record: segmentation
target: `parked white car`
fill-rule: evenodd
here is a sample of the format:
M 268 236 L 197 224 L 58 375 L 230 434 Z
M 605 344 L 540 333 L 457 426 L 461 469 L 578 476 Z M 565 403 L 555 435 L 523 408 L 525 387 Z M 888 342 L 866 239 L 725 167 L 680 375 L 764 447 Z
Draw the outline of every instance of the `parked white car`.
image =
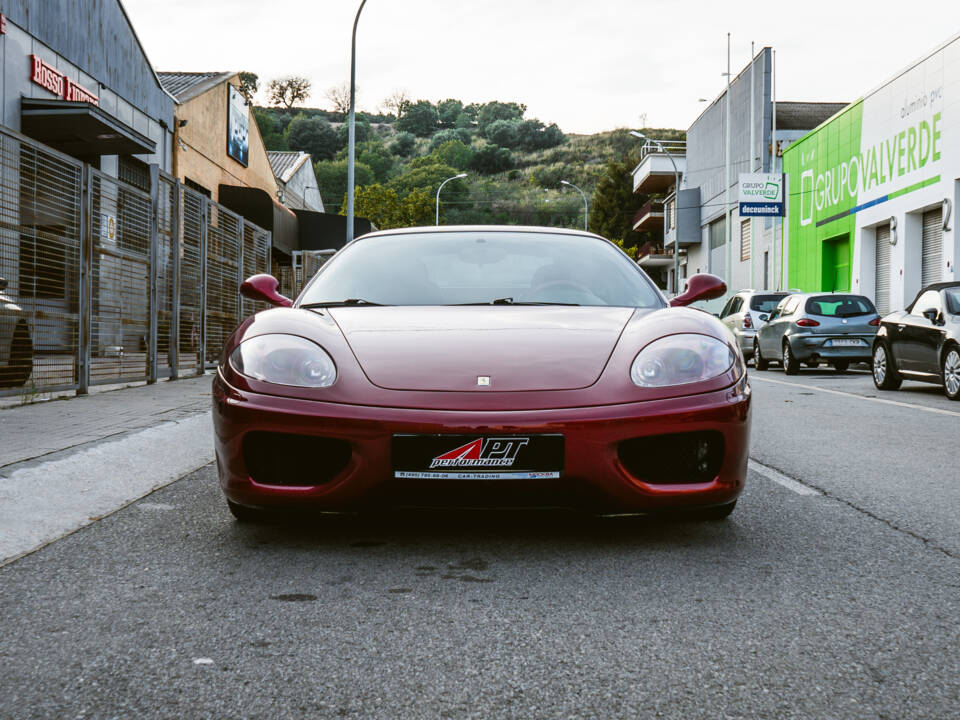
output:
M 764 320 L 759 319 L 761 315 L 768 316 L 784 297 L 791 295 L 792 291 L 769 291 L 746 289 L 738 292 L 730 298 L 718 316 L 731 330 L 736 337 L 744 358 L 748 359 L 753 356 L 754 340 L 757 331 L 766 324 Z
M 0 277 L 0 388 L 24 386 L 32 373 L 33 367 L 33 347 L 27 313 L 5 292 L 9 281 Z

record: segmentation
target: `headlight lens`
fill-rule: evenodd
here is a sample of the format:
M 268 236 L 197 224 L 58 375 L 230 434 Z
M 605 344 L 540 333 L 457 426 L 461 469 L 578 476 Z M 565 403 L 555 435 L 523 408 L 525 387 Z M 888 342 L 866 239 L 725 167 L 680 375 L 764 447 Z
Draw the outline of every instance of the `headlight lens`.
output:
M 699 382 L 719 376 L 730 369 L 738 359 L 738 355 L 728 344 L 710 336 L 695 334 L 678 334 L 656 340 L 641 350 L 631 366 L 631 379 L 639 387 L 661 387 Z
M 317 344 L 299 336 L 280 334 L 270 334 L 254 337 L 243 342 L 230 354 L 230 363 L 237 372 L 260 381 L 283 385 L 318 388 L 330 387 L 335 381 L 337 376 L 335 364 L 327 352 Z

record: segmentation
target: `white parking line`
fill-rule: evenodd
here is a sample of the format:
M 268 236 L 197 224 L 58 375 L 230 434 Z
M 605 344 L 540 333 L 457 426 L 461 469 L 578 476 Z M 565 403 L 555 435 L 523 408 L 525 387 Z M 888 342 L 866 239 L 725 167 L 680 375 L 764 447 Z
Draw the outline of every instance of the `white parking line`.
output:
M 752 374 L 750 380 L 759 380 L 765 382 L 812 390 L 830 394 L 851 397 L 867 401 L 919 410 L 937 414 L 960 417 L 960 411 L 953 411 L 921 405 L 874 397 L 868 397 L 854 393 L 819 387 L 819 386 L 780 380 L 776 380 Z
M 820 491 L 814 488 L 807 486 L 792 479 L 784 475 L 778 471 L 759 462 L 751 458 L 748 462 L 748 469 L 759 474 L 799 495 L 811 496 L 822 495 Z

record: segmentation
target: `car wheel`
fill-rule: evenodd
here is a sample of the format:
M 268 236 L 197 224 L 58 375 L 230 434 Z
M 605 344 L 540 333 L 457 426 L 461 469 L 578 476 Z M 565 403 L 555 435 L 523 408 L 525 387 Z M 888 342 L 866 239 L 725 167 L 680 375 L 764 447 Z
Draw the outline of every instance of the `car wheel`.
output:
M 833 365 L 834 369 L 839 373 L 844 373 L 848 370 L 849 366 L 849 361 L 836 361 Z
M 793 354 L 789 342 L 785 340 L 783 347 L 783 368 L 786 375 L 796 375 L 798 372 L 800 367 L 800 363 Z
M 33 347 L 28 327 L 25 322 L 20 322 L 15 328 L 10 346 L 8 367 L 0 370 L 0 374 L 4 379 L 3 385 L 18 387 L 23 386 L 31 376 L 33 369 Z
M 902 378 L 896 368 L 892 353 L 888 352 L 887 346 L 881 342 L 875 346 L 872 363 L 872 373 L 875 385 L 879 390 L 895 390 L 899 388 L 902 382 Z
M 952 346 L 944 356 L 942 370 L 945 392 L 948 398 L 952 400 L 960 400 L 960 348 Z
M 275 511 L 253 508 L 238 504 L 227 499 L 227 504 L 231 513 L 238 522 L 254 524 L 268 523 L 276 520 L 278 516 Z
M 766 371 L 769 366 L 769 362 L 761 356 L 760 348 L 758 341 L 754 340 L 754 365 L 758 371 Z

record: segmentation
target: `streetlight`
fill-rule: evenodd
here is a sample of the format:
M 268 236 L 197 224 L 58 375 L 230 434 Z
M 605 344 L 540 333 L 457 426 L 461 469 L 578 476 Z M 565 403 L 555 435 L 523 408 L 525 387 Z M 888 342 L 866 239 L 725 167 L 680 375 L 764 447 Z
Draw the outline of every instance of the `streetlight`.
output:
M 652 142 L 669 158 L 673 167 L 675 178 L 675 205 L 677 222 L 675 228 L 674 267 L 674 293 L 679 295 L 679 234 L 678 230 L 679 220 L 679 210 L 678 206 L 679 194 L 679 173 L 675 162 L 671 154 L 662 144 L 659 140 L 649 138 L 642 133 L 631 130 L 630 134 L 635 137 L 642 139 L 646 142 Z
M 586 197 L 583 191 L 577 186 L 565 180 L 561 180 L 559 184 L 571 187 L 577 190 L 581 195 L 583 199 L 584 205 L 584 227 L 585 231 L 588 231 L 588 202 Z
M 440 184 L 436 196 L 436 226 L 439 226 L 439 201 L 440 193 L 444 185 L 449 182 L 456 179 L 461 179 L 467 177 L 467 173 L 462 173 L 446 179 Z
M 355 74 L 356 40 L 357 27 L 362 10 L 367 0 L 362 0 L 356 15 L 353 27 L 351 54 L 350 99 L 348 126 L 348 157 L 346 243 L 352 242 L 354 233 L 354 175 L 355 153 Z

